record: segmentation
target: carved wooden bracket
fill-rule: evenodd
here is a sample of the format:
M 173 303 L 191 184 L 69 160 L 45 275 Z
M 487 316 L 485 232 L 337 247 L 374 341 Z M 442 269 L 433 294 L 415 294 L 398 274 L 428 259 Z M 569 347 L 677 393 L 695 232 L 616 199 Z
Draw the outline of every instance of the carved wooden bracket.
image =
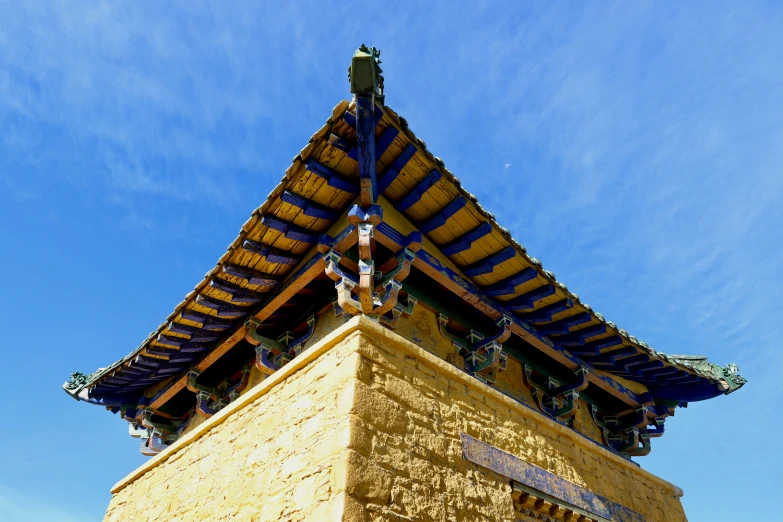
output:
M 257 330 L 260 323 L 256 318 L 252 317 L 245 322 L 246 333 L 245 338 L 249 343 L 255 346 L 256 356 L 254 363 L 258 370 L 269 376 L 302 352 L 305 344 L 313 335 L 316 319 L 314 314 L 307 319 L 308 330 L 301 336 L 295 339 L 293 332 L 287 331 L 280 335 L 276 340 L 260 335 Z
M 455 349 L 455 353 L 448 356 L 447 361 L 462 369 L 482 381 L 491 384 L 496 382 L 497 372 L 506 369 L 507 358 L 501 344 L 510 338 L 512 319 L 504 315 L 497 322 L 498 330 L 490 336 L 485 336 L 471 329 L 464 338 L 449 332 L 448 327 L 449 317 L 439 312 L 438 316 L 439 330 L 442 336 L 451 341 Z
M 587 376 L 589 371 L 583 366 L 577 367 L 574 371 L 576 378 L 573 382 L 562 386 L 555 378 L 547 377 L 546 383 L 540 384 L 533 379 L 531 367 L 525 364 L 523 375 L 525 384 L 530 388 L 540 410 L 547 415 L 554 418 L 570 420 L 575 414 L 578 407 L 579 392 L 587 388 L 588 384 Z
M 651 419 L 650 415 L 655 412 L 645 404 L 622 416 L 615 416 L 605 415 L 601 417 L 596 406 L 591 405 L 591 414 L 595 423 L 601 428 L 605 444 L 620 453 L 630 456 L 643 456 L 648 454 L 651 450 L 650 438 L 658 437 L 664 434 L 664 427 L 665 417 L 657 416 Z M 653 429 L 648 427 L 654 425 Z

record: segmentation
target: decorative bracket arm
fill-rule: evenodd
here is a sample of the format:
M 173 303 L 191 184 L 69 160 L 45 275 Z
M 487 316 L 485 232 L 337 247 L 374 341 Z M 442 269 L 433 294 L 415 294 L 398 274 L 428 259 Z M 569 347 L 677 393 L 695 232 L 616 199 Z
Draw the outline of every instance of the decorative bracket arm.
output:
M 379 322 L 390 329 L 394 330 L 398 326 L 400 317 L 408 317 L 413 314 L 414 309 L 418 301 L 416 297 L 411 294 L 408 294 L 407 305 L 402 304 L 399 300 L 397 302 L 391 310 L 392 318 L 388 318 L 385 314 L 379 317 Z
M 645 428 L 649 423 L 649 419 L 648 415 L 649 409 L 646 405 L 643 405 L 634 409 L 633 413 L 622 417 L 612 416 L 604 416 L 604 421 L 609 427 L 610 431 L 616 433 L 630 429 L 637 428 Z
M 192 368 L 188 373 L 186 385 L 187 389 L 196 394 L 203 393 L 207 394 L 213 401 L 219 398 L 220 394 L 216 387 L 202 385 L 197 383 L 197 380 L 201 372 Z
M 449 332 L 447 326 L 449 319 L 445 314 L 440 313 L 438 314 L 439 332 L 443 337 L 451 341 L 454 347 L 461 351 L 469 351 L 472 344 L 460 337 Z
M 176 428 L 173 423 L 163 422 L 157 422 L 152 420 L 152 416 L 154 415 L 154 412 L 150 410 L 145 410 L 143 414 L 142 419 L 141 425 L 146 428 L 156 430 L 163 434 L 168 434 L 176 432 Z
M 190 422 L 190 417 L 174 420 L 177 424 L 173 422 L 160 422 L 151 420 L 154 412 L 150 410 L 145 410 L 142 415 L 140 428 L 134 423 L 129 423 L 129 433 L 134 437 L 140 438 L 140 449 L 141 453 L 147 456 L 152 456 L 167 448 L 170 444 L 176 440 L 184 429 Z
M 327 276 L 336 282 L 335 287 L 337 294 L 337 307 L 342 312 L 346 312 L 352 315 L 364 314 L 376 318 L 394 309 L 404 279 L 409 275 L 412 262 L 415 258 L 414 252 L 405 247 L 397 256 L 397 267 L 386 274 L 377 286 L 373 282 L 375 278 L 374 263 L 373 259 L 360 259 L 358 280 L 354 275 L 342 270 L 339 266 L 339 261 L 342 256 L 337 252 L 331 251 L 325 255 Z M 360 239 L 362 229 L 360 224 Z M 359 299 L 353 296 L 355 292 Z
M 649 409 L 644 405 L 635 409 L 633 413 L 623 417 L 611 416 L 605 416 L 601 419 L 598 415 L 598 409 L 595 405 L 591 405 L 591 412 L 593 420 L 601 429 L 606 445 L 628 456 L 644 456 L 650 453 L 651 449 L 650 438 L 663 436 L 665 417 L 659 416 L 654 419 L 655 428 L 650 429 L 646 427 L 651 423 L 647 416 Z
M 197 399 L 196 408 L 197 412 L 206 417 L 210 417 L 229 403 L 225 398 L 214 399 L 206 392 L 201 391 L 196 395 Z
M 546 385 L 539 384 L 532 377 L 532 367 L 524 365 L 523 379 L 525 383 L 530 389 L 541 411 L 550 417 L 559 418 L 571 418 L 576 412 L 578 405 L 579 392 L 585 389 L 588 385 L 587 377 L 588 369 L 582 366 L 575 368 L 574 373 L 577 378 L 573 382 L 561 386 L 557 380 L 548 376 Z
M 442 336 L 452 342 L 456 353 L 452 355 L 455 360 L 461 359 L 460 365 L 464 364 L 464 368 L 467 372 L 480 380 L 491 384 L 496 381 L 497 372 L 506 369 L 507 359 L 501 343 L 510 337 L 512 321 L 510 317 L 504 315 L 497 322 L 499 330 L 488 337 L 472 330 L 468 334 L 464 339 L 449 332 L 447 327 L 449 320 L 445 314 L 438 313 L 439 330 Z
M 407 278 L 410 273 L 411 266 L 416 256 L 415 252 L 407 248 L 403 248 L 397 255 L 397 266 L 386 274 L 383 275 L 381 280 L 376 287 L 376 292 L 385 287 L 392 280 L 396 280 L 400 282 Z
M 620 434 L 613 434 L 605 430 L 604 435 L 608 445 L 617 451 L 627 456 L 644 456 L 649 454 L 651 450 L 650 435 L 646 430 L 637 428 L 631 428 L 624 431 Z
M 501 344 L 509 339 L 513 322 L 512 318 L 504 314 L 496 323 L 499 329 L 496 333 L 479 341 L 473 345 L 473 350 L 476 351 L 482 350 L 486 346 L 492 343 L 496 343 Z
M 241 371 L 241 377 L 239 381 L 227 389 L 225 394 L 223 398 L 232 401 L 239 397 L 240 393 L 246 389 L 249 380 L 250 370 L 249 366 L 244 366 Z
M 267 375 L 271 375 L 301 352 L 305 344 L 313 335 L 315 323 L 315 315 L 307 319 L 308 328 L 304 335 L 294 339 L 292 331 L 287 331 L 280 335 L 276 340 L 260 335 L 257 330 L 260 323 L 254 316 L 245 322 L 246 333 L 244 338 L 256 347 L 256 356 L 254 364 L 258 370 Z
M 342 254 L 332 249 L 324 255 L 325 267 L 325 272 L 328 277 L 336 282 L 348 280 L 355 285 L 359 283 L 358 278 L 352 273 L 343 271 L 339 266 L 339 262 L 342 258 Z
M 647 431 L 650 437 L 659 437 L 663 435 L 665 430 L 665 418 L 661 417 L 655 417 L 655 427 L 651 429 L 648 426 Z

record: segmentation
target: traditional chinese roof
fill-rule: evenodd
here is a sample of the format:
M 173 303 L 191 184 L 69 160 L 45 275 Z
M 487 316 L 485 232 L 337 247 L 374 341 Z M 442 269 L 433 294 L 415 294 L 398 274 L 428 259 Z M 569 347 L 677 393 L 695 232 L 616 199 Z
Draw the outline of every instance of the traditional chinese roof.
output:
M 405 249 L 412 229 L 424 236 L 412 267 L 473 313 L 493 322 L 506 316 L 511 332 L 567 368 L 589 368 L 590 382 L 613 394 L 629 394 L 641 403 L 645 402 L 618 382 L 624 379 L 645 385 L 654 399 L 682 402 L 701 400 L 732 392 L 746 383 L 733 364 L 722 368 L 698 356 L 669 356 L 659 352 L 593 310 L 511 236 L 445 166 L 410 129 L 406 120 L 376 98 L 373 103 L 378 202 L 384 213 L 384 221 L 376 225 L 375 236 L 392 251 Z M 159 406 L 182 390 L 190 370 L 206 371 L 246 337 L 246 319 L 253 317 L 260 331 L 276 332 L 299 323 L 334 297 L 334 284 L 323 275 L 326 251 L 345 240 L 347 222 L 366 221 L 349 215 L 363 196 L 358 158 L 356 102 L 341 101 L 300 152 L 261 206 L 255 210 L 216 264 L 170 314 L 137 348 L 120 360 L 89 375 L 76 373 L 63 387 L 73 397 L 114 408 L 129 404 Z

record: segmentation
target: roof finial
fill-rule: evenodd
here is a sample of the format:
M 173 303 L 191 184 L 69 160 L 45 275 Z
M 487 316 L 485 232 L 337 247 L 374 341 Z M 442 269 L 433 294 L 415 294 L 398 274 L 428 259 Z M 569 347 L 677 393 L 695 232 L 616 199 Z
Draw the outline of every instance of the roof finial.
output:
M 353 55 L 351 64 L 348 70 L 349 81 L 351 85 L 351 93 L 357 95 L 374 96 L 376 101 L 384 105 L 384 79 L 381 74 L 382 70 L 380 66 L 380 51 L 374 47 L 369 48 L 363 43 Z

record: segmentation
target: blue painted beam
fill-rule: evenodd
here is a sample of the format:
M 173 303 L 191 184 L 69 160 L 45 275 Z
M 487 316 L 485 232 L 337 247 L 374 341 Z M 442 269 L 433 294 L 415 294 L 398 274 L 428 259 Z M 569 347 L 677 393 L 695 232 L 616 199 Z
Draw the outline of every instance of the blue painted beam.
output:
M 388 127 L 375 141 L 375 153 L 376 161 L 379 160 L 400 132 L 394 127 Z M 358 150 L 356 147 L 352 147 L 348 152 L 348 157 L 355 160 L 358 160 Z
M 210 282 L 210 286 L 215 289 L 230 294 L 232 302 L 237 303 L 256 304 L 262 301 L 266 296 L 262 293 L 243 288 L 240 286 L 225 280 L 217 278 L 213 278 Z
M 103 379 L 103 380 L 108 383 L 113 384 L 128 384 L 132 382 L 133 381 L 129 378 L 125 378 L 117 376 L 108 376 Z
M 442 226 L 447 222 L 447 220 L 466 205 L 467 201 L 462 195 L 460 195 L 447 205 L 440 211 L 433 216 L 427 221 L 419 226 L 420 231 L 425 234 L 429 233 Z
M 574 355 L 581 357 L 587 357 L 599 354 L 600 350 L 615 346 L 622 344 L 622 338 L 619 336 L 612 336 L 587 343 L 581 346 L 567 349 Z
M 532 290 L 526 293 L 511 299 L 503 303 L 503 306 L 509 310 L 517 312 L 525 310 L 530 310 L 534 308 L 536 302 L 555 294 L 555 289 L 553 285 L 547 284 L 543 286 Z
M 246 239 L 242 244 L 242 248 L 247 251 L 266 259 L 267 262 L 292 266 L 298 264 L 301 258 L 290 253 L 283 251 L 253 240 Z
M 262 224 L 272 229 L 283 233 L 286 238 L 296 241 L 299 241 L 310 244 L 314 244 L 318 242 L 318 234 L 310 231 L 304 228 L 270 215 L 264 215 L 262 218 Z
M 387 170 L 379 180 L 378 187 L 379 193 L 383 194 L 393 181 L 398 177 L 400 173 L 417 151 L 416 147 L 412 144 L 408 144 L 408 145 Z
M 680 369 L 678 373 L 673 376 L 666 379 L 665 382 L 666 385 L 680 385 L 680 384 L 698 377 L 685 371 Z
M 166 330 L 170 332 L 189 336 L 189 340 L 208 341 L 213 341 L 219 339 L 222 335 L 209 330 L 174 322 L 170 322 Z
M 549 324 L 547 324 L 538 328 L 538 332 L 543 335 L 560 335 L 569 333 L 570 328 L 588 322 L 592 320 L 592 315 L 586 312 L 582 312 Z
M 570 299 L 564 299 L 555 303 L 534 311 L 520 315 L 520 318 L 528 322 L 537 323 L 547 322 L 551 321 L 553 316 L 557 314 L 573 307 L 573 301 Z
M 595 325 L 573 332 L 559 336 L 553 341 L 564 347 L 575 346 L 580 346 L 584 344 L 588 338 L 606 333 L 606 325 L 602 323 Z
M 156 356 L 161 357 L 168 357 L 175 356 L 178 354 L 177 350 L 171 349 L 167 349 L 162 347 L 158 347 L 150 345 L 145 348 L 145 353 Z
M 227 264 L 222 266 L 222 273 L 245 280 L 247 284 L 266 287 L 275 287 L 279 285 L 281 280 L 280 276 L 261 272 L 243 266 L 232 264 Z
M 166 376 L 172 374 L 176 374 L 187 369 L 187 366 L 174 366 L 160 369 L 157 373 Z M 190 360 L 184 360 L 180 362 L 190 362 Z
M 663 361 L 657 360 L 647 360 L 649 361 L 638 364 L 633 365 L 633 369 L 629 373 L 641 376 L 644 371 L 657 368 L 662 368 L 664 365 Z M 629 365 L 624 365 L 627 369 Z
M 632 373 L 635 371 L 630 368 L 633 366 L 639 365 L 650 361 L 650 357 L 645 354 L 639 354 L 626 358 L 618 362 L 617 366 L 619 367 L 618 371 L 623 371 L 626 373 Z
M 307 216 L 333 221 L 339 217 L 340 213 L 328 207 L 321 205 L 296 194 L 286 189 L 281 196 L 281 200 L 298 208 L 302 209 L 303 213 Z
M 135 367 L 122 367 L 121 372 L 123 374 L 129 374 L 133 376 L 137 379 L 144 375 L 148 375 L 150 371 L 146 369 L 142 369 Z
M 477 262 L 462 269 L 463 273 L 468 276 L 472 277 L 493 272 L 495 267 L 502 263 L 511 259 L 517 254 L 513 247 L 507 246 L 501 250 Z
M 682 402 L 693 402 L 710 399 L 724 394 L 723 390 L 719 389 L 717 385 L 712 383 L 695 386 L 689 386 L 686 390 L 679 387 L 675 389 L 669 388 L 665 386 L 655 387 L 651 387 L 651 392 L 654 397 L 661 399 L 671 399 L 678 400 Z
M 192 342 L 182 345 L 180 348 L 180 353 L 187 354 L 191 354 L 200 353 L 206 350 L 214 348 L 214 343 L 196 342 Z
M 198 352 L 208 349 L 216 339 L 186 339 L 183 337 L 176 337 L 172 335 L 158 334 L 154 341 L 164 346 L 168 346 L 173 348 L 177 348 L 184 352 Z
M 179 337 L 162 334 L 159 334 L 156 338 L 156 342 L 161 345 L 177 348 L 183 345 L 190 343 L 190 339 Z
M 351 113 L 346 110 L 343 116 L 343 120 L 350 126 L 354 129 L 356 129 L 356 117 Z M 383 118 L 383 112 L 376 104 L 374 112 L 376 127 L 378 122 Z
M 395 206 L 400 212 L 404 212 L 410 209 L 414 205 L 420 201 L 426 191 L 430 189 L 441 177 L 440 171 L 433 170 L 407 195 L 400 200 Z
M 306 161 L 305 166 L 307 170 L 328 181 L 327 185 L 349 193 L 354 195 L 358 195 L 360 191 L 359 180 L 347 177 L 339 173 L 327 166 L 311 158 Z
M 584 357 L 587 362 L 593 365 L 605 365 L 614 366 L 618 364 L 618 360 L 635 354 L 637 353 L 636 349 L 630 346 L 623 346 L 623 347 L 603 353 L 591 355 L 585 355 Z
M 671 366 L 665 367 L 645 370 L 643 371 L 644 375 L 656 381 L 666 380 L 664 379 L 673 375 L 678 372 L 678 368 Z
M 482 288 L 485 295 L 494 297 L 499 296 L 514 294 L 516 287 L 537 277 L 537 272 L 533 267 L 529 267 L 514 275 L 492 284 Z
M 202 306 L 215 310 L 218 317 L 235 318 L 243 317 L 251 311 L 249 307 L 241 307 L 224 302 L 214 298 L 213 298 L 200 294 L 196 296 L 196 303 Z
M 374 131 L 376 123 L 373 112 L 374 108 L 373 97 L 358 94 L 355 98 L 356 102 L 355 115 L 356 125 L 357 153 L 358 171 L 360 180 L 361 200 L 362 207 L 366 208 L 377 201 L 378 191 L 376 164 L 377 160 L 375 135 Z
M 180 311 L 180 318 L 202 324 L 204 329 L 217 331 L 221 331 L 229 329 L 234 325 L 233 321 L 219 318 L 193 310 L 187 308 Z
M 148 357 L 141 353 L 140 353 L 134 358 L 134 363 L 138 365 L 154 369 L 156 369 L 160 367 L 163 361 L 159 359 Z
M 484 222 L 475 228 L 450 242 L 440 248 L 441 252 L 447 256 L 455 255 L 466 251 L 470 249 L 473 243 L 484 237 L 492 232 L 492 228 L 489 222 Z
M 330 134 L 330 135 L 327 139 L 328 144 L 336 148 L 345 152 L 349 152 L 352 148 L 352 146 L 349 142 L 334 134 Z

